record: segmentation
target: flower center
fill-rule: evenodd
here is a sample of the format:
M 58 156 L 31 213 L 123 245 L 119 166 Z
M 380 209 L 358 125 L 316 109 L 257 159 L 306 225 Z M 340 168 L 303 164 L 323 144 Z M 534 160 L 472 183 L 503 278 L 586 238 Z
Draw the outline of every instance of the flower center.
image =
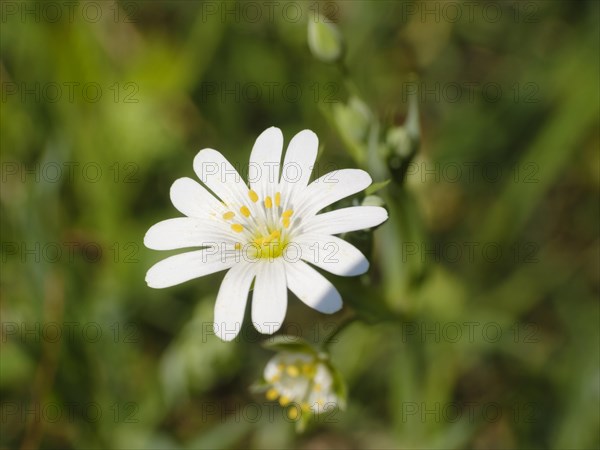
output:
M 280 193 L 276 192 L 274 197 L 266 196 L 261 202 L 256 191 L 248 190 L 248 196 L 249 202 L 237 208 L 231 208 L 222 215 L 223 219 L 228 222 L 231 230 L 235 233 L 240 235 L 240 240 L 235 245 L 235 250 L 245 251 L 254 259 L 272 259 L 281 257 L 289 241 L 288 230 L 292 222 L 293 210 L 289 209 L 283 210 Z
M 278 400 L 281 406 L 286 406 L 293 402 L 298 402 L 303 413 L 309 411 L 313 405 L 309 403 L 311 397 L 316 398 L 315 402 L 318 406 L 322 406 L 325 402 L 325 394 L 323 386 L 315 380 L 318 361 L 314 359 L 310 361 L 297 360 L 297 361 L 280 362 L 277 366 L 277 371 L 271 378 L 266 380 L 270 384 L 270 388 L 266 392 L 266 398 L 269 400 Z M 305 389 L 295 392 L 294 384 L 299 383 L 303 386 L 301 379 L 308 382 Z
M 279 230 L 275 230 L 267 236 L 260 235 L 253 240 L 251 244 L 254 251 L 255 251 L 254 256 L 258 258 L 263 258 L 272 259 L 281 256 L 287 244 L 285 240 L 281 239 L 281 233 Z

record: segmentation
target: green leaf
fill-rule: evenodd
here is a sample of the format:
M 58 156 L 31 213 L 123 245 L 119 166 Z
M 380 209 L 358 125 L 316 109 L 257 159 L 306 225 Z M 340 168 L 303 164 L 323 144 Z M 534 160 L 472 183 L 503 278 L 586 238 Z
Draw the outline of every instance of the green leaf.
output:
M 296 336 L 286 335 L 280 335 L 269 338 L 263 342 L 263 346 L 268 349 L 278 351 L 296 352 L 307 353 L 316 355 L 317 351 L 306 341 Z
M 367 196 L 369 196 L 377 192 L 387 186 L 391 181 L 391 179 L 388 179 L 383 181 L 374 183 L 369 186 L 366 190 L 365 192 Z

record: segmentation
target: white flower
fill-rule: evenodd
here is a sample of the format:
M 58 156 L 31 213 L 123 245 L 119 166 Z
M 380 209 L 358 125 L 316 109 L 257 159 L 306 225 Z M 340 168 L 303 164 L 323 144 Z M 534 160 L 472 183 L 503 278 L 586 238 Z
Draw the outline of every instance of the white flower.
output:
M 334 378 L 327 363 L 314 354 L 298 352 L 285 352 L 277 353 L 267 364 L 263 375 L 267 384 L 266 397 L 270 400 L 278 400 L 282 407 L 294 403 L 298 405 L 301 413 L 311 412 L 316 415 L 329 411 L 344 402 L 336 393 L 338 386 L 334 386 Z M 290 417 L 293 419 L 297 418 L 298 409 L 293 408 L 288 412 L 297 417 Z
M 340 294 L 327 279 L 304 261 L 337 275 L 356 276 L 368 271 L 369 264 L 364 255 L 353 246 L 333 235 L 376 226 L 388 219 L 386 209 L 374 206 L 354 206 L 319 214 L 322 209 L 369 186 L 372 181 L 367 172 L 356 169 L 344 169 L 331 172 L 308 184 L 318 151 L 318 138 L 311 130 L 300 131 L 290 142 L 282 165 L 283 136 L 278 128 L 270 127 L 257 138 L 250 156 L 249 187 L 222 154 L 212 149 L 201 150 L 194 159 L 194 169 L 203 186 L 188 177 L 175 180 L 170 192 L 173 205 L 186 216 L 162 221 L 151 227 L 145 235 L 144 242 L 149 249 L 164 250 L 197 247 L 201 249 L 169 257 L 151 267 L 145 278 L 151 288 L 165 288 L 213 273 L 229 269 L 223 280 L 216 300 L 214 323 L 215 334 L 225 341 L 232 340 L 240 330 L 251 285 L 254 279 L 251 316 L 255 327 L 262 333 L 272 334 L 280 328 L 286 313 L 288 288 L 303 302 L 320 312 L 330 314 L 339 310 L 342 305 Z

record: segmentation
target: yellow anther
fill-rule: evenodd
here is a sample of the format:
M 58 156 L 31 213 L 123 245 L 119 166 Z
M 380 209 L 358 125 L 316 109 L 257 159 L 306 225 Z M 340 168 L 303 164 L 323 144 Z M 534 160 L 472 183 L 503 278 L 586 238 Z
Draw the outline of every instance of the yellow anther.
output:
M 250 211 L 246 206 L 242 206 L 240 209 L 241 214 L 246 217 L 249 217 L 251 215 Z
M 288 218 L 292 216 L 293 212 L 293 210 L 289 209 L 282 213 L 282 217 L 284 218 Z
M 295 406 L 291 406 L 287 411 L 287 415 L 290 420 L 296 420 L 299 416 L 300 415 L 299 408 Z
M 286 396 L 282 396 L 280 397 L 279 398 L 279 402 L 281 406 L 285 406 L 289 404 L 290 402 L 290 398 Z
M 269 209 L 270 208 L 272 208 L 272 200 L 270 196 L 267 196 L 265 199 L 264 204 L 265 202 L 265 207 Z
M 265 393 L 267 399 L 271 401 L 276 400 L 279 395 L 278 391 L 276 389 L 272 388 Z
M 280 233 L 278 230 L 274 230 L 269 236 L 256 239 L 255 241 L 260 244 L 267 244 L 279 238 L 280 237 Z M 260 243 L 258 242 L 260 239 Z
M 290 224 L 290 219 L 288 217 L 284 217 L 282 220 L 282 223 L 285 229 L 289 228 Z
M 222 217 L 224 218 L 222 219 L 228 220 L 232 219 L 235 215 L 235 213 L 231 211 L 227 211 L 229 212 L 224 213 Z
M 286 368 L 286 372 L 289 376 L 293 377 L 297 377 L 299 374 L 300 373 L 297 367 L 295 366 L 289 366 Z
M 251 201 L 255 203 L 258 201 L 258 196 L 256 192 L 252 190 L 249 190 L 248 193 L 248 195 Z
M 308 403 L 304 402 L 303 401 L 300 405 L 300 407 L 303 412 L 307 412 L 310 411 L 310 405 Z
M 270 382 L 276 382 L 280 380 L 281 376 L 278 374 L 274 374 L 267 380 Z
M 241 233 L 244 229 L 242 225 L 235 223 L 237 224 L 232 224 L 231 227 L 232 230 L 237 233 Z
M 304 375 L 312 375 L 314 371 L 314 367 L 312 364 L 306 363 L 302 365 L 302 371 Z
M 313 391 L 316 392 L 320 392 L 322 390 L 322 386 L 318 383 L 315 383 L 313 387 Z
M 275 204 L 278 208 L 280 206 L 281 202 L 281 196 L 280 192 L 276 192 L 275 197 Z
M 236 242 L 234 246 L 235 250 L 241 250 L 242 246 L 241 243 L 238 242 L 237 244 Z

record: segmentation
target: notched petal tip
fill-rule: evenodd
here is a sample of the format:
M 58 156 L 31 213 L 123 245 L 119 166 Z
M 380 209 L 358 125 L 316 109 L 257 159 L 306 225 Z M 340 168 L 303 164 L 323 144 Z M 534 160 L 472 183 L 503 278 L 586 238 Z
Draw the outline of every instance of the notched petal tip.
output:
M 327 295 L 327 299 L 321 307 L 317 309 L 320 312 L 326 314 L 334 314 L 341 310 L 343 306 L 343 302 L 341 296 L 336 290 Z
M 365 256 L 365 259 L 361 260 L 353 267 L 349 268 L 347 272 L 343 275 L 346 276 L 350 276 L 350 277 L 362 275 L 368 272 L 370 265 L 369 261 L 368 261 Z
M 193 166 L 196 172 L 200 167 L 201 164 L 210 163 L 217 163 L 224 158 L 220 152 L 214 149 L 210 148 L 204 148 L 197 153 L 193 160 Z
M 358 183 L 359 181 L 362 186 L 364 183 L 365 187 L 363 189 L 363 190 L 370 186 L 373 182 L 372 178 L 369 173 L 361 169 L 351 169 L 356 171 L 357 181 Z
M 156 276 L 156 272 L 154 271 L 152 266 L 147 272 L 145 277 L 145 281 L 148 287 L 155 289 L 162 289 L 166 288 L 171 286 L 170 285 L 166 285 L 163 283 L 161 283 L 159 277 Z
M 381 207 L 372 207 L 377 209 L 374 210 L 377 217 L 377 218 L 373 223 L 372 227 L 378 226 L 380 225 L 389 219 L 389 214 L 387 210 L 385 208 Z
M 172 203 L 174 199 L 180 192 L 185 191 L 188 186 L 197 185 L 199 184 L 196 181 L 188 177 L 182 177 L 175 180 L 172 184 L 169 192 Z
M 314 140 L 318 145 L 318 137 L 315 132 L 309 129 L 305 129 L 300 131 L 294 135 L 292 139 L 298 138 L 296 139 L 310 140 Z
M 156 250 L 157 250 L 153 245 L 153 238 L 155 225 L 154 225 L 147 230 L 144 236 L 143 241 L 144 246 L 149 249 Z
M 271 335 L 275 333 L 281 329 L 283 322 L 269 322 L 261 323 L 253 321 L 253 324 L 256 330 L 263 334 L 267 335 Z
M 221 340 L 225 342 L 230 342 L 234 340 L 238 336 L 240 329 L 238 328 L 234 330 L 230 330 L 223 327 L 219 327 L 218 323 L 214 322 L 213 327 L 214 334 Z
M 268 132 L 271 133 L 276 133 L 279 135 L 283 136 L 281 129 L 275 126 L 271 126 L 271 127 L 265 129 L 261 134 L 261 135 Z

